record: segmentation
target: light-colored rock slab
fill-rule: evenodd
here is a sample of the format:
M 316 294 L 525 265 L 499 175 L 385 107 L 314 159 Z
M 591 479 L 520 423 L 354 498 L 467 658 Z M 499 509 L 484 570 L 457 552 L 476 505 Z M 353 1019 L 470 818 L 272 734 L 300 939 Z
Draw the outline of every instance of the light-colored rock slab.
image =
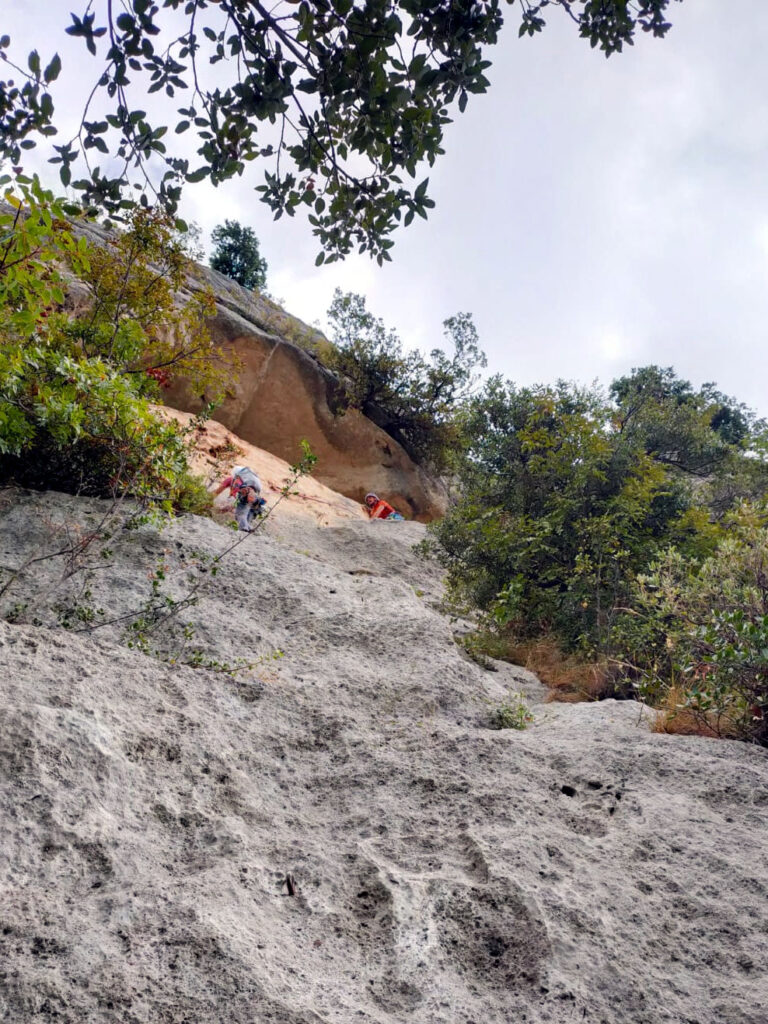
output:
M 0 623 L 0 1021 L 69 1024 L 443 1024 L 765 1024 L 768 943 L 768 759 L 765 751 L 731 742 L 653 734 L 632 704 L 533 705 L 535 724 L 523 732 L 488 730 L 488 712 L 507 690 L 537 685 L 519 669 L 486 672 L 459 654 L 450 622 L 434 608 L 439 574 L 412 551 L 422 526 L 349 521 L 328 530 L 287 516 L 247 540 L 182 615 L 194 627 L 194 643 L 223 662 L 241 656 L 256 664 L 233 679 L 210 669 L 165 664 L 119 642 L 124 621 L 88 634 L 74 612 L 70 631 L 57 626 L 62 608 L 88 605 L 108 617 L 131 615 L 146 597 L 159 558 L 178 597 L 199 554 L 222 551 L 233 535 L 217 523 L 187 517 L 159 534 L 149 526 L 113 537 L 108 558 L 95 557 L 85 599 L 80 572 L 64 582 L 56 559 L 30 564 L 3 597 L 4 614 L 16 603 L 16 624 Z M 5 494 L 0 516 L 0 564 L 6 572 L 100 519 L 104 505 L 53 495 Z M 297 894 L 288 896 L 286 876 L 295 878 Z

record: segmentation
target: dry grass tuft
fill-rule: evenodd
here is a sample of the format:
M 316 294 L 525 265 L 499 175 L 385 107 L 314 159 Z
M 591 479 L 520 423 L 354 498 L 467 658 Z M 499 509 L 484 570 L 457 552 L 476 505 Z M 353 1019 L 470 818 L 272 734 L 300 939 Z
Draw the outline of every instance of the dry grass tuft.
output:
M 735 727 L 726 716 L 708 715 L 683 706 L 685 698 L 685 691 L 678 687 L 672 687 L 667 694 L 651 728 L 653 732 L 662 734 L 691 735 L 713 738 L 725 738 L 737 735 Z
M 534 641 L 513 643 L 508 646 L 505 656 L 507 660 L 523 666 L 532 672 L 551 689 L 550 701 L 570 703 L 600 700 L 615 695 L 616 673 L 605 660 L 588 662 L 573 655 L 564 653 L 552 638 L 544 638 Z

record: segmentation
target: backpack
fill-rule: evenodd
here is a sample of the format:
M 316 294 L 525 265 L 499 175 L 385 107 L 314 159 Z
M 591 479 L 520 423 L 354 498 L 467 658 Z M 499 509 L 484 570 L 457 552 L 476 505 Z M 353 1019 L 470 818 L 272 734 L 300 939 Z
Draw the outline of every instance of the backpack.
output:
M 239 472 L 234 475 L 232 483 L 231 492 L 237 494 L 244 489 L 252 488 L 259 494 L 261 490 L 261 483 L 257 475 L 247 467 L 243 467 Z

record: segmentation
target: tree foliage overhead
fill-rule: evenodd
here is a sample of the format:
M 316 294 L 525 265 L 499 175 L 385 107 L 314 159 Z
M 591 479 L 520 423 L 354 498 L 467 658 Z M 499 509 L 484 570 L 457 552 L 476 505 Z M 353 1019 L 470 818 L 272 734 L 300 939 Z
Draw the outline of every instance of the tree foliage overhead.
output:
M 211 267 L 234 280 L 244 288 L 263 290 L 266 286 L 267 262 L 260 254 L 258 239 L 252 229 L 235 221 L 226 220 L 224 224 L 214 228 L 211 237 L 215 248 L 210 260 Z
M 152 191 L 170 212 L 176 211 L 184 183 L 208 179 L 215 185 L 244 172 L 251 161 L 265 162 L 261 197 L 278 217 L 305 208 L 322 248 L 318 261 L 336 259 L 357 248 L 388 260 L 393 229 L 430 209 L 426 178 L 412 185 L 422 162 L 431 165 L 443 151 L 443 133 L 455 105 L 463 112 L 470 96 L 488 88 L 486 48 L 496 43 L 504 20 L 500 0 L 286 0 L 270 7 L 254 0 L 89 0 L 62 30 L 81 40 L 95 63 L 94 85 L 75 136 L 54 145 L 62 183 L 79 189 L 84 203 L 118 215 L 131 200 L 125 185 L 138 183 L 144 197 Z M 6 36 L 0 38 L 0 55 L 13 70 L 0 84 L 0 156 L 18 165 L 39 136 L 56 134 L 55 83 L 62 69 L 59 56 L 15 55 Z M 576 23 L 580 35 L 609 55 L 632 43 L 638 30 L 662 37 L 670 27 L 666 15 L 672 0 L 507 0 L 520 14 L 519 34 L 533 35 L 544 27 L 543 13 L 558 6 Z M 148 113 L 147 94 L 166 98 L 166 111 Z

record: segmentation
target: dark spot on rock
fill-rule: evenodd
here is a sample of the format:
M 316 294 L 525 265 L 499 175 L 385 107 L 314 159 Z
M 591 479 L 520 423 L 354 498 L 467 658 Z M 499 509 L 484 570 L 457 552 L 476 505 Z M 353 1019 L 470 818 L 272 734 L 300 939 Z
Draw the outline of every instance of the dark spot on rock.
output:
M 563 785 L 561 788 L 561 792 L 565 795 L 569 797 L 574 797 L 578 791 L 575 788 L 569 785 Z
M 486 938 L 486 947 L 490 956 L 493 958 L 498 958 L 504 953 L 507 948 L 507 944 L 498 936 L 490 936 Z
M 53 955 L 59 955 L 65 952 L 65 947 L 52 938 L 48 938 L 37 936 L 32 938 L 31 951 L 32 955 L 44 958 Z

